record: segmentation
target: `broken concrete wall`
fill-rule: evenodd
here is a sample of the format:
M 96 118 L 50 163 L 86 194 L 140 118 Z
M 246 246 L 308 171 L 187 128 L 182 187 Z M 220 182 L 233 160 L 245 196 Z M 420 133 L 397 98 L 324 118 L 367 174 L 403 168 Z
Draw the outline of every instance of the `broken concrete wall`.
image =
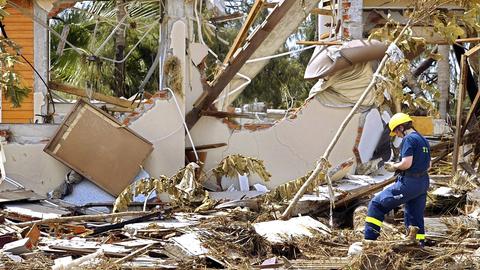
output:
M 45 195 L 63 182 L 65 175 L 70 169 L 44 152 L 43 149 L 46 144 L 42 143 L 34 144 L 25 144 L 11 143 L 4 146 L 6 157 L 6 162 L 5 167 L 7 174 L 7 176 L 20 183 L 27 189 L 33 190 L 38 194 Z
M 130 128 L 151 142 L 154 147 L 153 151 L 144 163 L 145 170 L 153 177 L 157 177 L 161 175 L 171 176 L 184 166 L 185 154 L 185 134 L 183 122 L 185 111 L 185 99 L 190 96 L 191 86 L 190 72 L 192 71 L 190 58 L 187 54 L 187 41 L 191 31 L 192 26 L 181 20 L 177 20 L 170 24 L 171 29 L 168 41 L 170 42 L 169 47 L 173 56 L 177 57 L 181 66 L 179 69 L 182 73 L 182 87 L 183 93 L 175 93 L 175 97 L 171 96 L 172 92 L 168 92 L 169 98 L 152 98 L 154 103 L 152 107 L 143 112 L 141 116 L 129 125 Z M 170 3 L 168 7 L 176 12 L 182 13 L 185 9 L 190 12 L 191 8 L 187 8 L 180 2 Z
M 0 124 L 0 130 L 7 130 L 11 133 L 10 142 L 4 145 L 6 160 L 5 168 L 7 176 L 23 185 L 27 189 L 34 190 L 37 194 L 44 195 L 62 183 L 69 168 L 43 152 L 43 148 L 56 131 L 59 125 L 48 125 L 44 124 L 40 125 L 28 124 Z M 6 188 L 11 188 L 7 184 Z
M 152 108 L 147 111 L 139 118 L 128 126 L 133 130 L 153 144 L 154 149 L 143 165 L 145 169 L 152 177 L 157 177 L 161 175 L 171 176 L 184 166 L 184 156 L 185 142 L 183 122 L 179 114 L 173 99 L 168 100 L 156 99 Z
M 240 154 L 257 158 L 263 160 L 267 169 L 272 175 L 271 181 L 265 185 L 271 188 L 305 175 L 309 171 L 314 169 L 316 160 L 322 155 L 341 123 L 349 112 L 351 108 L 334 108 L 326 107 L 313 98 L 303 109 L 295 119 L 283 120 L 271 128 L 255 131 L 244 130 L 238 131 L 232 131 L 220 120 L 210 117 L 203 117 L 192 130 L 192 134 L 195 144 L 200 145 L 218 143 L 229 143 L 226 147 L 208 150 L 205 166 L 205 171 L 212 169 L 226 156 L 232 154 Z M 352 151 L 357 133 L 359 118 L 359 113 L 351 120 L 332 153 L 330 160 L 334 165 L 354 156 Z M 252 177 L 249 184 L 258 183 L 262 181 Z

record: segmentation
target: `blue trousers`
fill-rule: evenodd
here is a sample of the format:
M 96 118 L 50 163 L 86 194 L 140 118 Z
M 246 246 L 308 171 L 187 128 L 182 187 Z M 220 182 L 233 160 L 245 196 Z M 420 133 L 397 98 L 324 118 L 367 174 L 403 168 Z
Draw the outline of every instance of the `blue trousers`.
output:
M 412 177 L 398 176 L 397 181 L 393 184 L 374 197 L 369 204 L 365 225 L 364 238 L 370 240 L 376 240 L 380 234 L 381 227 L 384 220 L 385 215 L 392 210 L 400 205 L 404 204 L 404 222 L 407 230 L 409 226 L 416 226 L 420 228 L 415 238 L 423 244 L 425 238 L 424 217 L 424 211 L 426 203 L 426 198 L 429 185 L 429 177 L 427 175 L 420 177 Z

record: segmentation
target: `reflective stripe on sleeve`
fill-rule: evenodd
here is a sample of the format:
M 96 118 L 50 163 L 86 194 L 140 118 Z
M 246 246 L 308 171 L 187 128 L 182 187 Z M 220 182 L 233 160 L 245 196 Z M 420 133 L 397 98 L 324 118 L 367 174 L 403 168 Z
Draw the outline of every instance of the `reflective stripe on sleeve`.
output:
M 381 227 L 383 222 L 375 218 L 367 216 L 365 220 L 367 222 L 371 223 L 380 227 Z

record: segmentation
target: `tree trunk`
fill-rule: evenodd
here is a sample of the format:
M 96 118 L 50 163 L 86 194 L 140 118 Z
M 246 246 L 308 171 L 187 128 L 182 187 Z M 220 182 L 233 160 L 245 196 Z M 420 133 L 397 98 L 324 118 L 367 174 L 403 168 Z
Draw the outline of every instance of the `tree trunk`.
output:
M 116 96 L 120 97 L 123 96 L 128 97 L 125 92 L 125 62 L 116 62 L 114 72 L 114 89 Z M 115 47 L 115 61 L 122 61 L 124 57 L 125 53 L 126 35 L 126 25 L 121 25 L 117 30 L 114 37 Z M 116 0 L 117 16 L 117 24 L 120 23 L 126 14 L 125 5 L 126 7 L 126 0 Z
M 437 70 L 438 74 L 438 88 L 440 92 L 439 111 L 441 119 L 447 119 L 448 113 L 449 94 L 450 78 L 449 54 L 450 49 L 450 45 L 439 45 L 438 50 L 439 53 L 442 57 L 442 59 L 438 61 L 438 66 Z

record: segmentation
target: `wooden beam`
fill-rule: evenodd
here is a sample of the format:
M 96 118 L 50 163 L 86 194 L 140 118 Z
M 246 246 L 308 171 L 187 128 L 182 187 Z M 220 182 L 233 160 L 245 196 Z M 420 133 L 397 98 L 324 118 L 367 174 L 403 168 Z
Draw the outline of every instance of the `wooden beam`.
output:
M 239 12 L 236 12 L 236 13 L 220 16 L 214 17 L 209 19 L 214 23 L 221 23 L 225 22 L 239 19 L 243 17 L 243 14 Z
M 333 16 L 333 14 L 332 10 L 329 9 L 315 8 L 309 13 L 316 15 Z
M 186 122 L 189 129 L 191 129 L 200 118 L 200 112 L 207 109 L 220 94 L 223 90 L 230 82 L 247 61 L 260 46 L 268 36 L 275 28 L 275 27 L 291 8 L 294 4 L 298 4 L 298 0 L 284 0 L 281 5 L 277 6 L 270 14 L 262 25 L 252 37 L 247 46 L 239 52 L 237 56 L 231 62 L 215 80 L 210 87 L 204 85 L 204 89 L 208 94 L 204 98 L 195 103 L 197 104 L 186 116 Z
M 480 89 L 477 89 L 477 93 L 474 100 L 473 101 L 468 112 L 467 116 L 461 131 L 461 135 L 460 135 L 462 138 L 464 134 L 472 117 L 472 115 L 474 115 L 478 108 L 480 104 Z
M 222 147 L 227 146 L 227 143 L 217 143 L 213 144 L 199 145 L 195 146 L 195 150 L 198 151 L 202 151 L 207 150 L 214 149 Z M 193 147 L 185 147 L 185 151 L 193 151 Z
M 93 92 L 91 98 L 96 100 L 115 105 L 126 108 L 134 109 L 135 105 L 130 101 L 111 96 L 108 96 L 97 92 Z M 82 97 L 89 97 L 86 92 L 86 90 L 75 87 L 62 84 L 54 82 L 49 82 L 48 87 L 52 90 L 74 95 Z
M 458 165 L 459 151 L 460 143 L 461 145 L 462 117 L 463 101 L 465 97 L 466 84 L 467 76 L 467 59 L 465 55 L 461 55 L 461 69 L 459 87 L 459 92 L 457 98 L 456 124 L 455 136 L 453 153 L 452 162 L 452 176 L 456 173 Z
M 476 46 L 470 49 L 466 52 L 465 51 L 465 56 L 468 57 L 469 57 L 473 54 L 479 50 L 480 50 L 480 44 L 477 44 Z
M 231 47 L 224 60 L 225 65 L 229 63 L 232 57 L 235 53 L 241 46 L 247 37 L 248 36 L 248 32 L 250 28 L 257 17 L 257 16 L 261 10 L 264 3 L 264 0 L 255 0 L 255 1 L 248 15 L 246 20 L 242 26 L 242 27 L 236 37 Z

